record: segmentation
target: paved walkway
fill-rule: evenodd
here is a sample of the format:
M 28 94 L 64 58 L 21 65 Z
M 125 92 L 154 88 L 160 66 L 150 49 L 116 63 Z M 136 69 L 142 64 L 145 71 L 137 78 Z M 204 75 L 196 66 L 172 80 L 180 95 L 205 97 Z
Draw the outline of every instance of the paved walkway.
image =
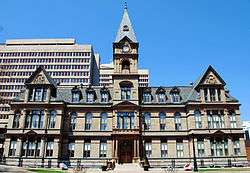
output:
M 0 163 L 0 171 L 1 173 L 4 172 L 8 173 L 6 172 L 11 173 L 29 173 L 29 171 L 28 171 L 23 168 L 18 167 L 14 166 L 10 166 L 2 165 Z

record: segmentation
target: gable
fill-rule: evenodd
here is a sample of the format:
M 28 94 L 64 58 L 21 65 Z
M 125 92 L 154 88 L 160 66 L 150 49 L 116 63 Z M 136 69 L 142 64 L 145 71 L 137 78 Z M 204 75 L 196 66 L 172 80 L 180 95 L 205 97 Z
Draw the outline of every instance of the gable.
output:
M 202 75 L 195 83 L 194 88 L 196 88 L 201 85 L 221 85 L 225 86 L 226 84 L 225 82 L 220 76 L 214 69 L 211 65 L 208 68 Z
M 49 81 L 45 75 L 43 71 L 40 72 L 40 73 L 36 75 L 31 83 L 32 84 L 50 84 Z
M 40 84 L 44 85 L 45 84 L 53 86 L 55 88 L 56 88 L 56 84 L 54 80 L 50 77 L 43 67 L 44 66 L 39 66 L 33 74 L 27 79 L 25 83 L 26 85 L 35 84 Z
M 206 76 L 204 76 L 203 82 L 202 80 L 200 84 L 205 85 L 214 85 L 219 84 L 217 85 L 222 85 L 222 81 L 220 81 L 218 77 L 211 71 L 209 71 Z

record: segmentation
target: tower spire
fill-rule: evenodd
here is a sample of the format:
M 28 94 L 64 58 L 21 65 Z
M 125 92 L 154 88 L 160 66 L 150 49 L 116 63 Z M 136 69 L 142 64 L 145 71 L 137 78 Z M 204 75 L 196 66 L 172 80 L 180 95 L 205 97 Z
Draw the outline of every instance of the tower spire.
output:
M 123 16 L 117 33 L 115 41 L 117 43 L 121 41 L 124 37 L 126 37 L 131 40 L 131 41 L 136 43 L 137 41 L 132 25 L 132 24 L 129 17 L 127 3 L 125 0 L 125 2 Z

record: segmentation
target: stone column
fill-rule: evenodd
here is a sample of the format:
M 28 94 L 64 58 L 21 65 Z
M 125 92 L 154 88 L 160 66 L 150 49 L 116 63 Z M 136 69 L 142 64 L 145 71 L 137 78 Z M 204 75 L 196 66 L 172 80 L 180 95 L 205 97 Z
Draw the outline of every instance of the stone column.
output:
M 228 154 L 229 156 L 233 156 L 234 154 L 234 146 L 233 142 L 231 138 L 228 138 Z
M 231 128 L 230 122 L 229 113 L 227 109 L 224 109 L 224 118 L 225 128 Z
M 44 120 L 43 129 L 47 129 L 48 127 L 48 122 L 49 114 L 48 116 L 49 113 L 47 109 L 45 109 L 44 112 Z
M 59 154 L 59 149 L 60 145 L 59 147 L 60 143 L 60 140 L 57 138 L 55 138 L 54 141 L 53 153 L 53 157 L 56 158 L 58 158 Z
M 246 150 L 244 138 L 239 138 L 240 146 L 241 155 L 246 156 Z
M 215 89 L 215 100 L 218 101 L 219 101 L 218 94 L 218 89 Z
M 136 141 L 137 145 L 136 143 L 137 147 L 137 151 L 136 149 L 137 153 L 137 157 L 140 157 L 140 153 L 139 140 L 137 139 Z
M 5 157 L 9 156 L 9 151 L 11 139 L 10 138 L 6 138 L 4 142 L 4 151 L 3 156 L 5 156 Z
M 46 101 L 48 104 L 50 102 L 51 92 L 51 88 L 48 88 L 47 92 L 47 96 Z
M 25 90 L 25 97 L 24 102 L 27 103 L 28 101 L 29 93 L 29 89 L 27 87 Z
M 136 152 L 137 141 L 136 143 L 137 140 L 135 138 L 134 143 L 134 153 L 133 153 L 135 158 L 136 156 L 137 158 L 137 150 Z
M 118 159 L 118 140 L 115 140 L 115 158 Z
M 112 140 L 112 156 L 114 159 L 115 155 L 115 140 Z
M 207 90 L 207 101 L 210 102 L 211 101 L 210 96 L 210 91 L 208 87 Z
M 139 114 L 137 110 L 134 112 L 134 127 L 135 129 L 139 129 Z
M 19 137 L 17 140 L 16 149 L 16 155 L 17 157 L 21 157 L 22 145 L 22 141 Z
M 20 127 L 21 129 L 25 128 L 25 122 L 27 110 L 25 109 L 24 108 L 21 112 L 20 121 Z
M 204 144 L 205 152 L 205 156 L 211 156 L 211 151 L 210 140 L 208 138 L 204 138 Z
M 78 158 L 82 158 L 83 156 L 83 150 L 84 144 L 84 140 L 83 139 L 81 140 L 75 140 L 75 157 Z M 92 148 L 91 149 L 92 151 Z
M 46 142 L 44 137 L 42 137 L 41 140 L 41 144 L 40 157 L 44 157 L 46 153 L 45 152 L 45 148 L 46 150 L 45 146 Z
M 99 150 L 100 152 L 99 148 L 100 144 L 100 140 L 91 140 L 91 150 L 90 157 L 93 158 L 99 158 Z

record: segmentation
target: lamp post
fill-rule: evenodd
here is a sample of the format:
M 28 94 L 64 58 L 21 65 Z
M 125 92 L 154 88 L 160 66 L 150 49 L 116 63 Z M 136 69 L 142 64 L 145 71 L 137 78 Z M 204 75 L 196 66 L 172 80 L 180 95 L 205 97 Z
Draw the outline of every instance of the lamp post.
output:
M 193 156 L 194 168 L 194 172 L 198 172 L 198 169 L 196 157 L 195 147 L 194 138 L 194 134 L 192 134 L 193 146 Z

